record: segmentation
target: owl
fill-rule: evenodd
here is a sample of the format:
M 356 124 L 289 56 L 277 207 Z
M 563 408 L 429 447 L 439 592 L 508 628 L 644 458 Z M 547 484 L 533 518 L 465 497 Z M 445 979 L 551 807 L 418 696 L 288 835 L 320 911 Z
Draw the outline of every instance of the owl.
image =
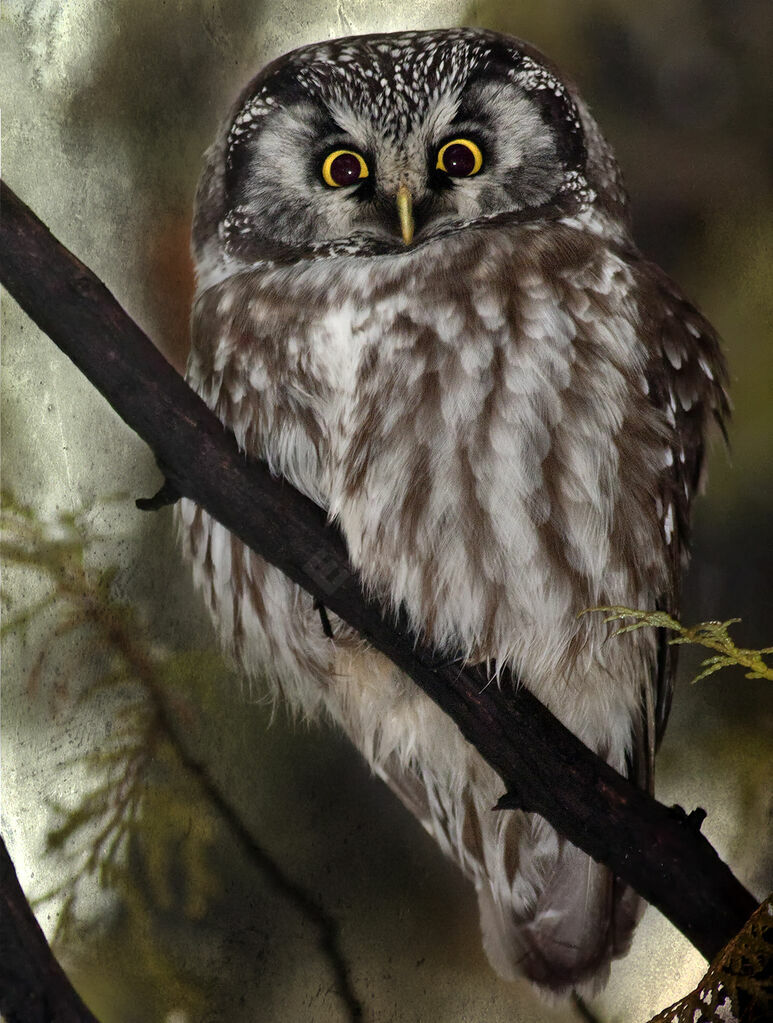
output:
M 364 586 L 388 608 L 404 608 L 414 633 L 444 655 L 487 666 L 493 685 L 517 678 L 595 752 L 642 787 L 651 787 L 654 753 L 667 717 L 674 667 L 665 647 L 644 630 L 609 640 L 609 626 L 582 610 L 603 604 L 678 611 L 680 572 L 686 555 L 691 502 L 701 483 L 707 429 L 726 415 L 725 366 L 714 330 L 662 270 L 642 256 L 632 240 L 627 200 L 614 157 L 576 88 L 537 49 L 489 30 L 461 29 L 355 36 L 302 47 L 265 66 L 242 92 L 207 153 L 196 199 L 192 244 L 197 276 L 187 379 L 249 452 L 322 506 L 340 528 Z M 524 975 L 547 993 L 594 989 L 605 981 L 611 960 L 626 953 L 640 910 L 639 897 L 535 814 L 492 811 L 503 784 L 442 711 L 389 661 L 191 502 L 179 509 L 183 547 L 224 641 L 251 677 L 263 678 L 304 717 L 322 714 L 342 727 L 365 758 L 471 880 L 478 895 L 483 943 L 491 964 L 505 979 Z

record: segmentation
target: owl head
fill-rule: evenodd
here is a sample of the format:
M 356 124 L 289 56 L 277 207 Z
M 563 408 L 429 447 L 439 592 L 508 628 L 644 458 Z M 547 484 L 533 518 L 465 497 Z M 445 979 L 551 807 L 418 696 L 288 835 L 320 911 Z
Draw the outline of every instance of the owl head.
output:
M 596 204 L 619 217 L 625 202 L 616 165 L 586 108 L 552 63 L 525 43 L 490 31 L 459 29 L 358 36 L 302 47 L 269 64 L 244 89 L 210 151 L 200 186 L 194 228 L 194 249 L 200 280 L 260 261 L 288 262 L 341 252 L 365 255 L 398 254 L 455 232 L 513 220 L 539 220 Z

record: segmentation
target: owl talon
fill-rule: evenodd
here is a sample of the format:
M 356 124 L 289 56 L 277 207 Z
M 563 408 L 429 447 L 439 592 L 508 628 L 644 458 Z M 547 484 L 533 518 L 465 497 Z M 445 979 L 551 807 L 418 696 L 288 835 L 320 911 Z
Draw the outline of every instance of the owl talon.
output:
M 313 605 L 314 610 L 318 611 L 320 618 L 324 635 L 331 640 L 335 638 L 333 630 L 325 607 L 319 599 L 315 598 Z

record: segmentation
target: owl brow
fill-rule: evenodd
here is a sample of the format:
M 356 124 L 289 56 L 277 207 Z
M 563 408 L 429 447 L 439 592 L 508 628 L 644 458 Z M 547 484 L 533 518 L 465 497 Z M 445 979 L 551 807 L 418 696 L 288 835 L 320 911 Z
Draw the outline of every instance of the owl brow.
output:
M 466 101 L 462 101 L 458 106 L 454 116 L 450 119 L 449 124 L 455 126 L 473 124 L 485 124 L 491 120 L 481 111 L 473 111 Z
M 467 112 L 465 116 L 458 114 L 449 121 L 447 129 L 444 134 L 443 141 L 447 141 L 454 136 L 459 135 L 489 146 L 497 134 L 495 125 L 490 117 L 481 114 L 475 115 Z
M 346 130 L 334 121 L 328 120 L 325 124 L 320 126 L 320 130 L 316 134 L 316 142 L 318 146 L 324 149 L 334 144 L 344 144 L 356 146 L 361 149 L 351 132 Z
M 523 94 L 525 92 L 518 82 L 507 79 L 505 70 L 498 65 L 488 63 L 477 68 L 475 72 L 468 78 L 464 92 L 461 96 L 454 116 L 449 123 L 453 125 L 479 125 L 485 129 L 491 130 L 494 125 L 494 118 L 480 104 L 476 104 L 475 100 L 486 86 L 494 86 L 500 91 L 514 89 Z

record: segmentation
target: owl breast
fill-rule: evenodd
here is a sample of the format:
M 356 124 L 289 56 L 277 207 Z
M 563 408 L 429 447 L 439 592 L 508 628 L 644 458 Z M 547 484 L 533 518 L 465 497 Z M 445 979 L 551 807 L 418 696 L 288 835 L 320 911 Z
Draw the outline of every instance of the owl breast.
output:
M 497 233 L 444 240 L 396 257 L 333 259 L 290 268 L 257 270 L 209 288 L 199 297 L 189 377 L 222 418 L 233 426 L 241 444 L 329 510 L 344 532 L 353 563 L 384 601 L 406 606 L 416 630 L 442 650 L 511 666 L 578 731 L 589 717 L 580 705 L 571 713 L 565 699 L 570 677 L 594 673 L 592 691 L 611 719 L 629 720 L 649 650 L 630 644 L 603 656 L 590 619 L 577 620 L 580 610 L 600 603 L 647 604 L 666 584 L 666 559 L 653 508 L 663 431 L 642 390 L 642 372 L 647 355 L 637 333 L 635 294 L 627 266 L 583 231 L 552 225 L 548 239 L 537 230 Z

